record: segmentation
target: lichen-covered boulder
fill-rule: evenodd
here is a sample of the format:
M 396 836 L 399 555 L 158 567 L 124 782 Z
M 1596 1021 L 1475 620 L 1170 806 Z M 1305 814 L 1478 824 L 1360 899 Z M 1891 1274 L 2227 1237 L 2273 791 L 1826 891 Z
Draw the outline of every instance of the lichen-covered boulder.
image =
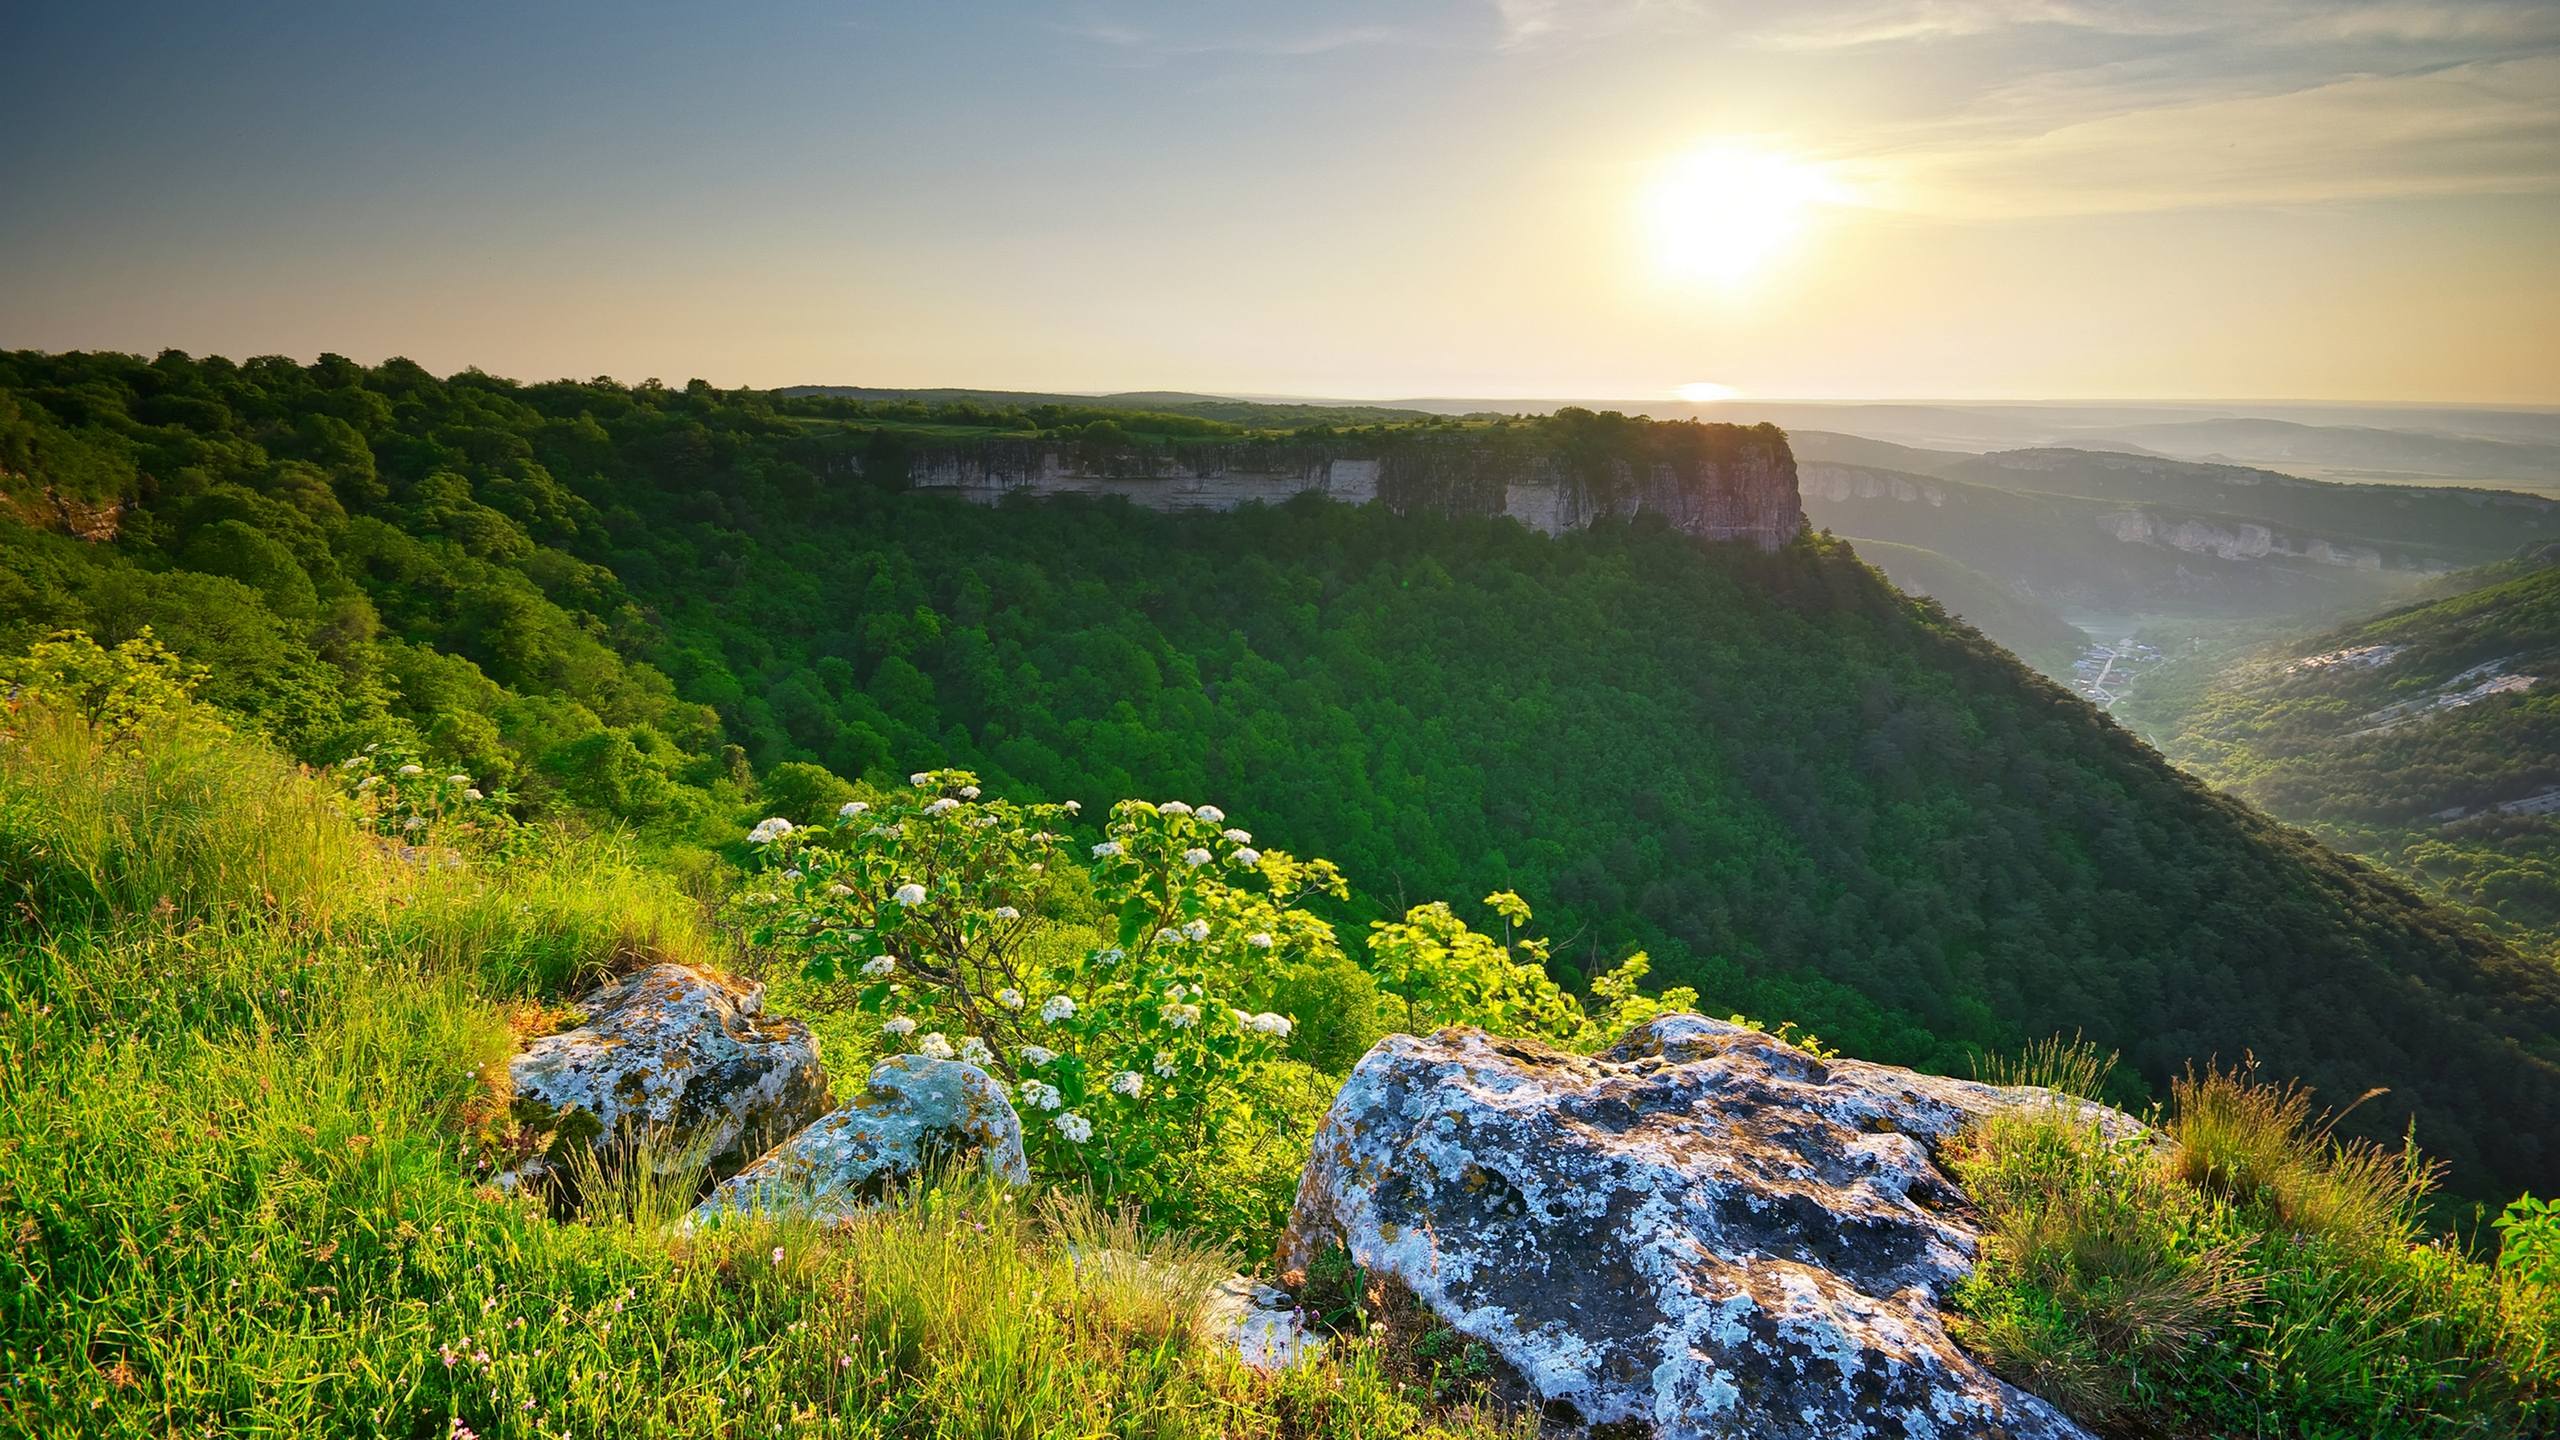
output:
M 517 1119 L 546 1139 L 542 1160 L 527 1173 L 558 1172 L 576 1148 L 592 1146 L 609 1168 L 644 1138 L 653 1144 L 659 1165 L 673 1165 L 686 1147 L 697 1147 L 716 1173 L 726 1173 L 825 1111 L 830 1092 L 816 1040 L 802 1023 L 762 1014 L 763 986 L 663 963 L 601 987 L 579 1002 L 584 1019 L 578 1027 L 536 1039 L 509 1063 Z
M 1202 1325 L 1251 1369 L 1270 1372 L 1293 1369 L 1324 1354 L 1327 1343 L 1289 1293 L 1239 1274 L 1216 1286 L 1203 1304 Z
M 932 1165 L 978 1159 L 994 1176 L 1017 1185 L 1030 1179 L 1019 1120 L 1000 1084 L 975 1064 L 901 1054 L 874 1067 L 863 1095 L 822 1117 L 720 1185 L 685 1220 L 688 1228 L 743 1214 L 804 1215 L 828 1224 L 874 1205 L 889 1188 Z
M 1331 1245 L 1409 1289 L 1453 1328 L 1491 1347 L 1551 1409 L 1568 1406 L 1584 1425 L 1638 1423 L 1661 1437 L 2078 1437 L 2084 1433 L 2052 1407 L 1990 1375 L 1948 1339 L 1939 1303 L 1969 1269 L 1978 1238 L 1962 1196 L 1934 1164 L 1930 1148 L 1978 1115 L 2054 1097 L 1850 1061 L 1825 1061 L 1754 1030 L 1686 1014 L 1656 1018 L 1595 1059 L 1461 1029 L 1384 1040 L 1355 1069 L 1318 1133 L 1281 1258 L 1296 1275 Z

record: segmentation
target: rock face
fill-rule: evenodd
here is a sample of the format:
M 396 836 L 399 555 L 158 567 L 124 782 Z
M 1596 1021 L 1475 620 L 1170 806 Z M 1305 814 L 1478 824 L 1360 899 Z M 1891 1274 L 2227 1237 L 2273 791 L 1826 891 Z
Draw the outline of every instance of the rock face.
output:
M 579 1027 L 535 1040 L 510 1063 L 518 1119 L 549 1137 L 544 1159 L 557 1167 L 579 1146 L 601 1146 L 606 1154 L 645 1135 L 686 1138 L 704 1147 L 715 1174 L 731 1170 L 779 1136 L 798 1129 L 824 1110 L 830 1093 L 816 1041 L 801 1022 L 762 1016 L 763 988 L 664 963 L 602 987 L 579 1002 L 586 1018 Z
M 978 1157 L 995 1176 L 1018 1185 L 1030 1180 L 1019 1121 L 1000 1084 L 976 1065 L 903 1054 L 883 1061 L 871 1072 L 865 1094 L 821 1118 L 720 1185 L 686 1219 L 687 1228 L 750 1213 L 805 1215 L 827 1224 L 872 1206 L 886 1188 L 940 1161 Z
M 1931 1145 L 1992 1109 L 2054 1098 L 1857 1062 L 1821 1060 L 1759 1032 L 1686 1014 L 1657 1018 L 1596 1059 L 1458 1029 L 1385 1040 L 1358 1065 L 1320 1129 L 1281 1258 L 1295 1276 L 1333 1243 L 1374 1274 L 1392 1275 L 1455 1329 L 1490 1346 L 1546 1401 L 1593 1425 L 1636 1423 L 1663 1437 L 2081 1437 L 2084 1433 L 2052 1407 L 1986 1373 L 1948 1339 L 1939 1302 L 1969 1270 L 1977 1238 L 1961 1195 L 1932 1162 Z M 2090 1107 L 2110 1127 L 2133 1121 Z
M 1193 444 L 1170 450 L 1098 450 L 1045 440 L 979 439 L 921 443 L 903 457 L 910 486 L 994 504 L 1012 495 L 1115 495 L 1163 510 L 1228 510 L 1249 502 L 1279 503 L 1306 493 L 1354 504 L 1381 501 L 1402 513 L 1510 516 L 1551 535 L 1585 527 L 1604 517 L 1657 513 L 1682 532 L 1710 539 L 1747 540 L 1771 550 L 1789 542 L 1803 526 L 1795 463 L 1783 434 L 1771 426 L 1696 425 L 1653 426 L 1640 449 L 1609 457 L 1568 456 L 1519 436 L 1410 436 L 1358 441 L 1244 440 Z

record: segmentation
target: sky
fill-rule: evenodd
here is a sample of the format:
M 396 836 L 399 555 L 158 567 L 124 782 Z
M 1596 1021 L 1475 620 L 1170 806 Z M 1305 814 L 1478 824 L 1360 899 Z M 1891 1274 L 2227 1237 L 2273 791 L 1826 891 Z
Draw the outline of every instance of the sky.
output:
M 2223 398 L 2560 404 L 2560 0 L 2405 3 L 1537 0 L 821 3 L 117 3 L 15 0 L 0 9 L 0 347 L 411 358 L 435 370 L 552 377 L 1334 396 L 1663 397 L 1686 385 L 1792 398 Z

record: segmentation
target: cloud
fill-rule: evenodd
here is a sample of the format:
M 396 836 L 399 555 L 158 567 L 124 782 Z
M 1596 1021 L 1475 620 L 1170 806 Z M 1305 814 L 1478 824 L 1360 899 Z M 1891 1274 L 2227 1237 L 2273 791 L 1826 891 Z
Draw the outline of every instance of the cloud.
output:
M 1228 55 L 1282 59 L 1311 57 L 1349 49 L 1416 42 L 1420 36 L 1402 27 L 1370 23 L 1317 24 L 1278 30 L 1208 27 L 1149 28 L 1096 14 L 1052 26 L 1060 33 L 1097 45 L 1152 60 L 1191 56 Z
M 1879 205 L 1923 214 L 1971 219 L 2131 212 L 2211 206 L 2297 205 L 2414 196 L 2560 193 L 2560 55 L 2467 63 L 2409 74 L 2347 76 L 2293 91 L 2143 106 L 2006 137 L 1933 145 L 1921 138 L 1871 161 L 1869 193 Z

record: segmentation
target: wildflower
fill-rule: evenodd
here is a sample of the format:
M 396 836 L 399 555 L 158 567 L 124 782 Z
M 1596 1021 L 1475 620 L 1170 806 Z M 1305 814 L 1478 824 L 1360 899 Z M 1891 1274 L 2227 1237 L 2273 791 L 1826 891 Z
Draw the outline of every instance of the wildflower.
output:
M 1253 948 L 1268 950 L 1274 947 L 1274 938 L 1269 932 L 1256 932 L 1246 937 L 1246 943 Z
M 1021 990 L 1011 987 L 1006 987 L 998 992 L 995 998 L 998 1004 L 1007 1010 L 1018 1011 L 1024 1007 L 1025 998 Z
M 909 778 L 911 785 L 920 788 L 927 786 L 932 778 L 928 772 L 914 772 Z
M 1145 1083 L 1144 1077 L 1137 1072 L 1124 1070 L 1111 1077 L 1108 1087 L 1112 1092 L 1133 1099 L 1138 1098 L 1142 1095 Z
M 1063 803 L 1062 808 L 1067 814 L 1078 814 L 1081 810 L 1081 803 L 1072 799 Z
M 1158 930 L 1154 938 L 1156 943 L 1168 945 L 1179 943 L 1184 938 L 1180 930 L 1169 928 Z
M 849 820 L 866 812 L 869 808 L 866 802 L 855 800 L 847 802 L 840 807 L 838 813 L 841 818 Z
M 1093 957 L 1094 963 L 1100 968 L 1109 968 L 1116 965 L 1126 958 L 1126 951 L 1116 946 L 1102 949 L 1096 952 Z
M 1181 932 L 1185 939 L 1196 942 L 1205 941 L 1211 933 L 1211 927 L 1206 919 L 1195 919 L 1184 924 Z
M 404 764 L 398 767 L 397 774 L 402 777 L 414 777 L 423 774 L 423 766 L 416 764 Z
M 1092 1133 L 1090 1121 L 1070 1111 L 1055 1118 L 1052 1123 L 1069 1142 L 1081 1145 L 1090 1140 Z
M 1176 801 L 1167 801 L 1158 806 L 1160 813 L 1170 815 L 1189 815 L 1193 813 L 1192 807 L 1184 802 Z
M 917 1027 L 917 1023 L 912 1017 L 896 1016 L 885 1022 L 882 1027 L 884 1033 L 892 1037 L 903 1038 L 913 1033 Z
M 1025 1103 L 1031 1107 L 1043 1110 L 1057 1110 L 1062 1102 L 1062 1096 L 1056 1086 L 1037 1080 L 1024 1080 L 1018 1088 Z
M 854 892 L 850 887 L 840 882 L 830 884 L 825 892 L 831 897 L 840 899 L 850 897 Z
M 864 978 L 875 980 L 885 978 L 895 972 L 897 965 L 895 957 L 887 954 L 881 954 L 873 958 L 864 965 L 861 972 Z
M 992 913 L 997 920 L 1009 922 L 1019 920 L 1020 912 L 1016 907 L 1008 906 L 999 906 Z
M 769 817 L 756 825 L 749 833 L 750 843 L 767 844 L 791 832 L 794 827 L 790 821 L 781 817 Z
M 1020 1053 L 1025 1064 L 1036 1068 L 1045 1066 L 1056 1060 L 1057 1053 L 1047 1048 L 1033 1043 L 1022 1047 Z
M 1272 1012 L 1262 1012 L 1251 1016 L 1248 1022 L 1249 1028 L 1260 1034 L 1281 1038 L 1287 1037 L 1293 1029 L 1293 1023 L 1288 1017 Z
M 1230 828 L 1222 831 L 1222 838 L 1234 844 L 1243 845 L 1251 844 L 1252 836 L 1249 832 L 1239 828 Z
M 457 773 L 446 776 L 448 783 L 465 786 L 471 785 L 471 777 L 465 774 Z
M 974 784 L 970 784 L 962 787 L 959 793 L 964 798 L 974 800 L 981 794 L 980 787 Z
M 1232 854 L 1233 862 L 1246 868 L 1257 867 L 1261 858 L 1261 853 L 1250 847 L 1241 847 Z
M 467 800 L 477 802 L 486 798 L 481 789 L 466 787 L 464 795 Z
M 959 808 L 960 801 L 946 796 L 930 802 L 925 808 L 925 814 L 938 816 Z
M 1046 1023 L 1056 1025 L 1072 1018 L 1076 1012 L 1076 1004 L 1072 998 L 1063 994 L 1050 996 L 1040 1011 L 1040 1018 Z
M 358 755 L 348 757 L 340 762 L 340 768 L 351 770 L 358 768 L 367 762 L 364 756 Z
M 958 1050 L 958 1058 L 965 1062 L 983 1067 L 992 1063 L 994 1059 L 993 1053 L 984 1040 L 974 1036 L 963 1038 Z
M 1159 1050 L 1153 1054 L 1151 1068 L 1159 1078 L 1171 1079 L 1175 1074 L 1177 1067 L 1176 1059 L 1171 1052 Z
M 925 903 L 926 895 L 924 887 L 920 883 L 909 882 L 899 886 L 893 894 L 894 901 L 902 906 L 911 908 Z
M 1120 842 L 1107 840 L 1093 846 L 1091 852 L 1093 858 L 1110 858 L 1120 856 L 1123 848 Z
M 1197 1025 L 1203 1013 L 1199 1005 L 1187 1003 L 1174 1003 L 1166 1006 L 1163 1013 L 1166 1024 L 1177 1029 L 1187 1029 Z
M 380 776 L 369 775 L 360 780 L 356 788 L 360 791 L 369 790 L 380 784 Z
M 1222 823 L 1226 818 L 1224 812 L 1214 805 L 1202 805 L 1195 811 L 1198 819 L 1213 825 Z
M 1186 864 L 1195 867 L 1207 865 L 1213 857 L 1210 851 L 1204 848 L 1195 847 L 1185 851 L 1182 857 Z
M 781 872 L 781 878 L 787 881 L 796 883 L 804 878 L 803 872 L 795 867 Z
M 927 1058 L 939 1060 L 949 1060 L 955 1058 L 956 1050 L 948 1039 L 942 1032 L 931 1032 L 924 1035 L 917 1041 L 916 1051 Z
M 786 1252 L 784 1247 L 776 1246 L 771 1253 L 771 1264 L 778 1266 L 784 1262 Z

